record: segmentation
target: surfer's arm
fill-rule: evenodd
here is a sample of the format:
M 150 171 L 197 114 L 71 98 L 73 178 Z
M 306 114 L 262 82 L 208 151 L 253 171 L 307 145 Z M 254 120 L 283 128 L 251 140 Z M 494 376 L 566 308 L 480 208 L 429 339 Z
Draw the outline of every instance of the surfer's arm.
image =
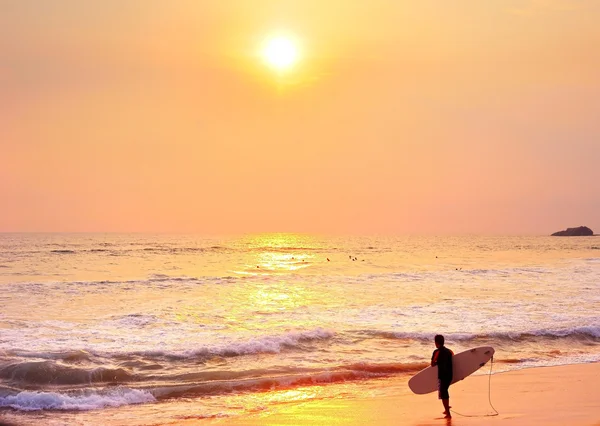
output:
M 431 364 L 431 366 L 433 366 L 437 365 L 438 356 L 439 354 L 439 350 L 435 350 L 432 355 Z

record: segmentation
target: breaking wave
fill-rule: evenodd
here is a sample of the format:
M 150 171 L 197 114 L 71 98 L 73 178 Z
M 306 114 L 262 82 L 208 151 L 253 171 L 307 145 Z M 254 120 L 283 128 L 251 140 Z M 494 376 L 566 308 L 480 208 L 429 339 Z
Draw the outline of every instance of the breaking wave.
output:
M 587 341 L 591 340 L 600 341 L 600 326 L 581 326 L 561 329 L 544 329 L 528 331 L 514 331 L 483 333 L 445 333 L 445 337 L 447 341 L 477 341 L 479 340 L 488 342 L 496 340 L 507 341 L 525 341 L 542 338 L 553 339 L 563 339 L 570 338 L 578 340 Z M 376 337 L 387 339 L 392 339 L 413 340 L 426 342 L 430 342 L 433 340 L 435 333 L 396 332 L 390 331 L 375 331 L 365 330 L 360 333 Z
M 264 336 L 244 341 L 233 342 L 222 345 L 212 345 L 203 347 L 198 349 L 181 352 L 169 351 L 146 351 L 136 352 L 133 354 L 154 358 L 162 357 L 170 359 L 206 359 L 214 356 L 231 357 L 246 355 L 266 353 L 279 353 L 286 350 L 302 349 L 304 344 L 316 341 L 323 341 L 331 338 L 336 334 L 332 331 L 319 328 L 310 331 L 292 332 L 279 335 Z
M 156 398 L 149 391 L 140 389 L 117 388 L 104 391 L 86 390 L 81 391 L 61 392 L 22 391 L 18 392 L 13 391 L 5 392 L 0 391 L 0 408 L 11 408 L 23 411 L 56 410 L 88 410 L 99 409 L 107 407 L 117 407 L 125 405 L 155 402 Z M 4 395 L 1 393 L 9 393 Z
M 44 391 L 21 390 L 16 387 L 0 387 L 0 407 L 8 407 L 23 411 L 46 410 L 88 410 L 132 404 L 147 403 L 173 398 L 213 396 L 235 392 L 255 392 L 343 382 L 378 378 L 415 372 L 424 368 L 429 364 L 422 362 L 409 363 L 383 364 L 361 363 L 337 366 L 325 369 L 291 368 L 278 368 L 241 371 L 208 371 L 192 374 L 167 376 L 137 375 L 137 387 L 112 386 L 101 389 L 98 382 L 91 388 Z M 54 370 L 55 377 L 62 375 L 63 379 L 55 380 L 54 384 L 69 384 L 73 376 L 71 369 Z M 105 373 L 110 374 L 115 372 L 104 369 Z

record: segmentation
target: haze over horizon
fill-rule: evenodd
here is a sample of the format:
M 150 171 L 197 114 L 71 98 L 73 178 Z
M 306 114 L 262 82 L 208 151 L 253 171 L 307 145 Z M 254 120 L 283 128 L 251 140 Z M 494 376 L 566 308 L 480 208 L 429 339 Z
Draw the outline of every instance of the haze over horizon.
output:
M 333 234 L 474 234 L 543 235 L 583 224 L 600 234 L 600 26 L 600 2 L 589 0 L 503 0 L 447 2 L 429 0 L 356 2 L 305 0 L 160 1 L 156 0 L 85 2 L 70 0 L 40 1 L 0 1 L 0 232 L 189 232 L 211 234 L 286 232 Z M 298 57 L 287 69 L 270 67 L 260 55 L 264 41 L 282 34 L 297 43 Z

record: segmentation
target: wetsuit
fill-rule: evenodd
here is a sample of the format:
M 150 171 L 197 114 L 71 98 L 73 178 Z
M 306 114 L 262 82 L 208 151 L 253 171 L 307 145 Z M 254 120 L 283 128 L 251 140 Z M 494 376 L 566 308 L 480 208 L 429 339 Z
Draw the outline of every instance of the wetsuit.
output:
M 432 365 L 438 365 L 438 377 L 439 399 L 449 399 L 448 389 L 453 379 L 453 375 L 452 356 L 455 354 L 449 349 L 443 346 L 435 350 L 432 355 Z

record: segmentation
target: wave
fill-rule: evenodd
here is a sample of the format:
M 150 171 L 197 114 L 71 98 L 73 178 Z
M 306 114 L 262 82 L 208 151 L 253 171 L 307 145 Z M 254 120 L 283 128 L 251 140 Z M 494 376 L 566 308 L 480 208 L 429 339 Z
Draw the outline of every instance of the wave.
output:
M 137 377 L 125 369 L 121 368 L 109 368 L 101 367 L 89 369 L 62 365 L 53 361 L 32 361 L 10 364 L 6 366 L 0 367 L 0 376 L 8 385 L 21 385 L 25 384 L 34 385 L 62 385 L 101 384 L 117 384 L 135 380 Z
M 260 369 L 242 370 L 229 371 L 225 370 L 217 371 L 206 371 L 176 375 L 171 376 L 149 377 L 150 380 L 172 381 L 177 383 L 195 381 L 210 382 L 241 381 L 258 378 L 269 379 L 292 376 L 297 377 L 303 376 L 308 377 L 318 376 L 325 372 L 352 372 L 353 377 L 388 375 L 401 374 L 419 371 L 428 366 L 430 364 L 424 362 L 404 363 L 373 363 L 361 362 L 336 366 L 325 369 L 294 367 L 276 367 Z
M 159 317 L 155 315 L 137 314 L 129 314 L 125 315 L 114 316 L 110 317 L 110 321 L 114 326 L 121 327 L 131 327 L 142 328 L 151 325 L 161 323 L 165 324 L 165 321 Z M 166 322 L 171 324 L 176 326 L 176 323 L 172 322 Z M 102 324 L 106 324 L 107 322 Z
M 531 267 L 513 267 L 515 268 L 497 269 L 464 269 L 460 268 L 459 271 L 466 274 L 477 276 L 481 275 L 482 276 L 490 275 L 499 276 L 509 276 L 516 273 L 519 274 L 548 274 L 552 272 L 547 269 L 543 268 Z
M 282 366 L 236 370 L 224 369 L 227 364 L 223 364 L 219 369 L 205 368 L 195 359 L 164 360 L 160 363 L 141 358 L 134 353 L 118 354 L 110 358 L 90 355 L 81 362 L 66 365 L 63 359 L 70 359 L 67 354 L 49 353 L 47 354 L 18 354 L 22 355 L 33 355 L 47 359 L 42 361 L 34 361 L 28 360 L 10 363 L 0 366 L 0 378 L 3 384 L 17 388 L 42 389 L 48 386 L 56 387 L 73 386 L 77 387 L 88 386 L 111 386 L 136 383 L 168 383 L 176 385 L 192 382 L 210 383 L 240 381 L 257 378 L 266 379 L 284 376 L 302 376 L 312 377 L 326 372 L 347 375 L 356 378 L 369 376 L 399 374 L 418 371 L 428 365 L 422 362 L 400 363 L 371 363 L 365 362 L 351 363 L 335 366 L 310 367 Z
M 248 392 L 295 388 L 295 387 L 334 383 L 383 377 L 403 372 L 418 371 L 428 364 L 417 363 L 408 365 L 398 364 L 379 365 L 357 364 L 323 371 L 275 376 L 196 382 L 139 388 L 120 387 L 100 390 L 93 388 L 58 392 L 19 390 L 12 388 L 5 388 L 0 394 L 0 408 L 5 407 L 25 411 L 48 410 L 88 410 L 134 404 L 147 403 L 182 397 L 198 397 L 225 394 L 235 392 Z
M 186 284 L 223 283 L 228 283 L 240 279 L 239 277 L 231 276 L 202 276 L 198 277 L 184 276 L 171 276 L 163 274 L 153 274 L 144 279 L 120 280 L 72 281 L 46 281 L 42 282 L 36 281 L 32 281 L 16 282 L 10 290 L 29 292 L 33 289 L 37 290 L 51 289 L 55 292 L 60 292 L 66 289 L 70 290 L 77 286 L 83 286 L 86 292 L 94 291 L 95 287 L 100 291 L 105 291 L 107 286 L 138 285 L 142 286 L 167 284 L 176 283 Z M 27 275 L 30 273 L 24 272 L 22 273 L 15 273 L 12 275 Z
M 231 252 L 236 250 L 230 247 L 215 245 L 216 246 L 202 247 L 179 247 L 159 246 L 145 247 L 135 250 L 137 251 L 155 253 L 180 254 L 195 253 L 212 253 Z
M 561 329 L 545 329 L 526 331 L 502 331 L 487 333 L 447 333 L 444 335 L 447 341 L 492 341 L 496 340 L 511 341 L 524 341 L 541 338 L 556 339 L 561 339 L 570 338 L 578 340 L 589 341 L 589 340 L 600 341 L 600 326 L 581 326 Z M 436 333 L 416 332 L 404 332 L 363 330 L 360 334 L 365 334 L 370 336 L 388 339 L 415 340 L 426 342 L 432 342 Z
M 429 363 L 421 362 L 416 362 L 414 363 L 386 363 L 382 364 L 376 363 L 355 363 L 340 368 L 356 371 L 360 371 L 379 374 L 394 374 L 416 372 L 421 370 L 429 366 Z
M 532 361 L 532 359 L 528 359 L 508 358 L 500 358 L 494 360 L 495 363 L 506 364 L 518 364 L 530 361 Z
M 358 276 L 366 280 L 375 281 L 391 279 L 391 280 L 405 282 L 427 282 L 431 281 L 463 279 L 463 275 L 484 279 L 509 278 L 515 275 L 535 277 L 553 273 L 552 269 L 537 267 L 520 267 L 497 269 L 466 269 L 452 267 L 446 270 L 432 271 L 398 272 L 386 273 L 366 273 Z
M 232 249 L 222 246 L 200 247 L 167 247 L 156 246 L 152 247 L 147 247 L 132 249 L 129 248 L 125 249 L 113 248 L 115 249 L 99 248 L 95 248 L 84 250 L 82 251 L 100 253 L 104 252 L 117 253 L 121 253 L 142 252 L 175 254 L 215 252 L 219 252 L 231 250 Z
M 241 377 L 225 379 L 221 376 L 219 380 L 188 383 L 169 386 L 161 386 L 151 389 L 152 394 L 159 400 L 180 397 L 194 397 L 223 394 L 234 392 L 243 392 L 262 391 L 278 389 L 287 389 L 302 386 L 308 386 L 386 377 L 398 374 L 403 374 L 419 371 L 426 367 L 428 363 L 419 362 L 415 363 L 380 364 L 360 363 L 338 366 L 323 370 L 302 369 L 290 371 L 290 374 L 283 374 L 275 375 L 273 371 L 258 372 L 253 370 L 253 374 L 259 373 L 259 377 Z
M 215 356 L 228 357 L 233 357 L 245 355 L 272 353 L 279 353 L 286 349 L 293 350 L 302 350 L 304 344 L 316 341 L 323 341 L 331 338 L 336 334 L 332 331 L 319 328 L 310 331 L 292 332 L 279 335 L 265 336 L 245 341 L 234 342 L 222 345 L 215 345 L 207 346 L 197 349 L 180 352 L 168 351 L 142 351 L 132 353 L 135 355 L 141 355 L 150 358 L 164 358 L 172 360 L 183 359 L 208 359 Z
M 91 357 L 112 358 L 120 360 L 129 359 L 134 356 L 147 361 L 178 361 L 193 360 L 199 362 L 204 362 L 215 357 L 231 358 L 235 357 L 262 354 L 275 354 L 285 352 L 305 352 L 315 350 L 315 345 L 323 345 L 336 335 L 335 331 L 319 328 L 310 330 L 290 331 L 282 334 L 262 335 L 245 338 L 238 337 L 234 339 L 227 335 L 222 335 L 213 337 L 224 343 L 185 343 L 180 346 L 166 349 L 141 348 L 133 351 L 122 351 L 118 349 L 99 350 L 86 345 L 77 351 L 77 347 L 65 350 L 57 349 L 52 349 L 47 352 L 26 349 L 13 346 L 7 349 L 11 355 L 30 359 L 40 358 L 54 360 L 62 360 L 68 362 L 89 361 Z M 102 328 L 117 329 L 125 328 L 138 329 L 157 327 L 163 328 L 170 328 L 181 324 L 154 315 L 134 314 L 110 317 L 100 324 Z M 44 321 L 43 324 L 66 332 L 72 327 L 72 323 L 55 321 Z M 11 334 L 18 338 L 18 330 Z
M 219 252 L 232 252 L 237 250 L 235 248 L 223 246 L 197 247 L 163 247 L 159 246 L 127 248 L 109 243 L 99 243 L 98 247 L 84 248 L 80 245 L 73 245 L 78 248 L 65 248 L 60 244 L 48 244 L 48 246 L 61 247 L 61 248 L 41 250 L 29 250 L 5 251 L 6 254 L 23 256 L 24 255 L 31 255 L 48 253 L 61 254 L 93 253 L 100 254 L 106 253 L 110 255 L 118 256 L 131 253 L 142 253 L 146 252 L 155 253 L 181 254 L 190 253 Z
M 64 393 L 60 392 L 22 391 L 17 393 L 5 395 L 0 394 L 0 408 L 11 408 L 23 411 L 56 410 L 91 410 L 109 407 L 117 407 L 126 405 L 155 402 L 156 398 L 148 390 L 123 388 L 116 388 L 108 390 L 102 391 L 92 390 L 73 391 Z
M 212 248 L 198 247 L 147 247 L 142 249 L 142 251 L 149 252 L 156 252 L 179 253 L 193 253 L 197 252 L 216 251 Z
M 68 384 L 69 380 L 53 380 L 53 391 L 37 390 L 21 390 L 15 387 L 0 387 L 0 408 L 5 407 L 26 411 L 43 410 L 87 410 L 133 404 L 154 402 L 160 400 L 183 397 L 196 397 L 220 395 L 235 392 L 257 392 L 278 389 L 286 389 L 304 386 L 320 385 L 385 377 L 398 374 L 415 372 L 424 368 L 429 364 L 422 362 L 413 363 L 381 364 L 358 363 L 317 370 L 305 368 L 281 368 L 240 371 L 210 371 L 184 375 L 164 376 L 148 376 L 138 388 L 120 386 L 99 388 L 100 383 L 85 383 L 94 387 L 61 391 L 55 387 L 59 384 Z M 73 371 L 65 368 L 62 373 Z
M 343 371 L 329 371 L 306 375 L 294 375 L 274 377 L 267 377 L 252 379 L 190 384 L 182 385 L 168 386 L 152 389 L 152 394 L 159 400 L 183 397 L 196 397 L 225 394 L 235 392 L 250 392 L 265 391 L 281 389 L 288 389 L 303 386 L 309 386 L 359 380 L 386 376 L 382 374 L 347 370 Z
M 89 361 L 93 355 L 89 352 L 84 350 L 72 350 L 49 352 L 36 352 L 13 350 L 11 350 L 5 353 L 8 356 L 16 356 L 26 358 L 37 358 L 53 360 L 60 360 L 69 363 L 75 363 Z

